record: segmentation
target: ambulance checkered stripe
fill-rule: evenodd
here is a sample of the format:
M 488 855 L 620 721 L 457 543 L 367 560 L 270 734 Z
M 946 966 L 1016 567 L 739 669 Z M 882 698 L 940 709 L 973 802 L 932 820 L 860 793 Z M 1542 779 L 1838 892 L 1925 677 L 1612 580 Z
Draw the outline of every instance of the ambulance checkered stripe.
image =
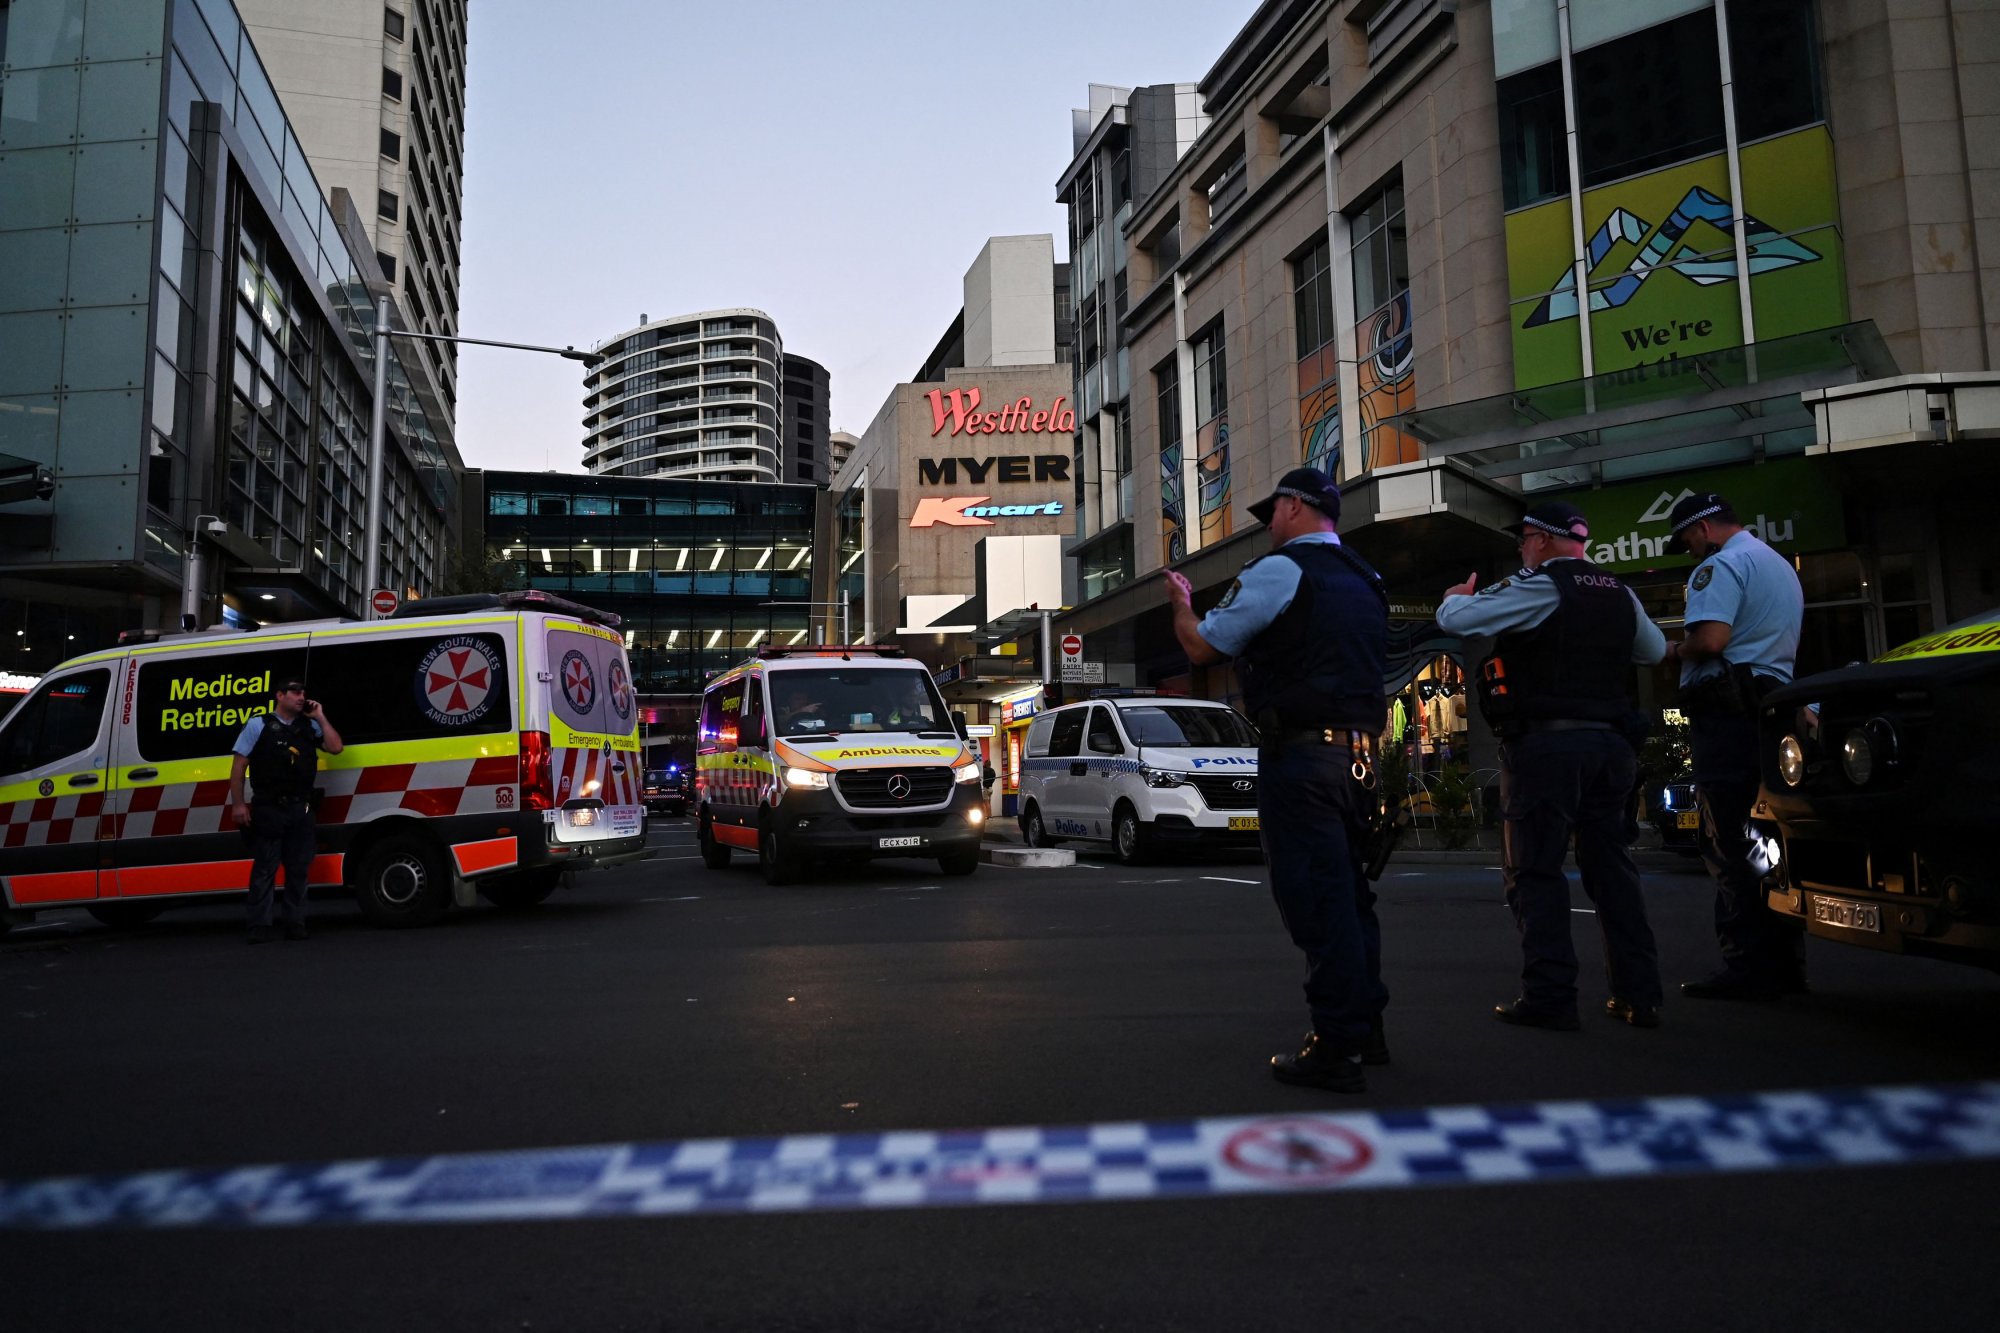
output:
M 596 796 L 608 806 L 628 806 L 641 804 L 642 764 L 638 754 L 626 751 L 605 752 L 601 747 L 587 749 L 578 747 L 560 750 L 556 784 L 556 800 L 559 805 L 568 800 Z
M 46 797 L 0 804 L 0 847 L 12 848 L 66 845 L 73 841 L 96 841 L 97 820 L 103 810 L 104 796 L 100 791 L 77 794 Z

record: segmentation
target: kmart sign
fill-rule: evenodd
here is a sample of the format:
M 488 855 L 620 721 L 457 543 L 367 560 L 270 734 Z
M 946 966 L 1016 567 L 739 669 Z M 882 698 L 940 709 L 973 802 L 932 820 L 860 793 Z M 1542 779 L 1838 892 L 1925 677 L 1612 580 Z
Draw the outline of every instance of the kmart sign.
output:
M 1588 517 L 1591 534 L 1587 552 L 1595 565 L 1618 573 L 1686 567 L 1696 562 L 1687 553 L 1668 550 L 1670 512 L 1684 496 L 1714 492 L 1728 500 L 1747 529 L 1786 555 L 1842 548 L 1847 544 L 1841 498 L 1818 466 L 1804 459 L 1786 459 L 1767 463 L 1669 475 L 1565 495 Z

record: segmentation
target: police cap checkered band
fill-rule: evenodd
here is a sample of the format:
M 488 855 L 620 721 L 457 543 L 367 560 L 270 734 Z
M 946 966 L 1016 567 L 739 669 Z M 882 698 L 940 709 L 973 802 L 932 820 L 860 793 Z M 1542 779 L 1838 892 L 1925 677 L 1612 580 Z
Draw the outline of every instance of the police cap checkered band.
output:
M 1564 501 L 1549 501 L 1532 507 L 1519 522 L 1507 526 L 1506 530 L 1520 536 L 1531 530 L 1537 531 L 1568 540 L 1587 540 L 1590 531 L 1587 519 L 1579 509 Z
M 1315 508 L 1324 510 L 1328 508 L 1326 494 L 1319 492 L 1310 492 L 1290 487 L 1280 486 L 1273 491 L 1275 495 L 1294 497 Z
M 1337 520 L 1340 514 L 1340 489 L 1328 475 L 1311 468 L 1293 468 L 1280 477 L 1273 491 L 1268 497 L 1249 506 L 1250 511 L 1259 521 L 1267 524 L 1271 522 L 1277 500 L 1281 497 L 1292 497 Z
M 1675 505 L 1670 517 L 1670 532 L 1676 535 L 1695 523 L 1714 516 L 1728 509 L 1728 504 L 1719 494 L 1709 493 L 1702 495 L 1685 497 Z

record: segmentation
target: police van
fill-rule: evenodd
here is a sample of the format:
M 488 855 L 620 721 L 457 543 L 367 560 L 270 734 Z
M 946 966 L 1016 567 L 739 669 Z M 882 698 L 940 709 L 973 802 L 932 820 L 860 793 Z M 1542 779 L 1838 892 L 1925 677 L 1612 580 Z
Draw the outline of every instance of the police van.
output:
M 1248 720 L 1228 705 L 1210 701 L 1147 695 L 1104 696 L 1060 707 L 1038 717 L 1027 733 L 1020 782 L 1020 827 L 1030 846 L 1048 847 L 1069 839 L 1109 841 L 1120 860 L 1131 865 L 1170 849 L 1257 847 L 1259 840 L 1256 734 Z
M 985 815 L 980 762 L 964 741 L 961 719 L 948 712 L 927 668 L 893 648 L 849 647 L 774 648 L 719 675 L 705 687 L 697 744 L 697 836 L 702 858 L 711 870 L 728 866 L 734 848 L 755 853 L 767 882 L 783 885 L 800 877 L 815 858 L 935 857 L 946 875 L 968 875 L 977 868 Z
M 530 906 L 548 896 L 567 867 L 617 862 L 645 854 L 639 743 L 632 679 L 615 617 L 530 591 L 413 601 L 386 621 L 327 620 L 174 635 L 128 634 L 120 647 L 79 657 L 55 669 L 0 724 L 0 922 L 17 925 L 42 909 L 81 907 L 109 925 L 139 925 L 169 907 L 243 893 L 249 884 L 250 853 L 226 806 L 232 746 L 247 720 L 270 709 L 273 682 L 301 678 L 346 742 L 342 753 L 321 755 L 315 799 L 319 838 L 311 886 L 348 889 L 370 921 L 383 926 L 418 926 L 482 893 L 499 906 Z

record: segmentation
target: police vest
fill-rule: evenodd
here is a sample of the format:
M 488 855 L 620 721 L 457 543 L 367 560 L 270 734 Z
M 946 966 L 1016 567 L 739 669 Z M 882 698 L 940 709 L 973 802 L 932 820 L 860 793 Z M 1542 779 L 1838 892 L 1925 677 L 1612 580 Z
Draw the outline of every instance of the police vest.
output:
M 1577 720 L 1615 722 L 1633 710 L 1631 657 L 1638 613 L 1633 598 L 1621 580 L 1581 560 L 1568 559 L 1545 562 L 1536 573 L 1551 580 L 1558 593 L 1558 607 L 1534 629 L 1504 633 L 1496 640 L 1495 655 L 1503 663 L 1511 706 L 1508 719 L 1495 718 L 1488 708 L 1489 721 Z
M 304 800 L 312 793 L 317 767 L 318 740 L 311 719 L 303 714 L 288 725 L 275 713 L 265 715 L 262 728 L 249 757 L 248 771 L 254 800 L 285 803 Z
M 1246 710 L 1261 730 L 1292 730 L 1330 728 L 1376 734 L 1384 727 L 1387 641 L 1387 596 L 1379 577 L 1359 558 L 1334 543 L 1293 543 L 1266 558 L 1290 558 L 1301 570 L 1297 589 L 1287 609 L 1253 640 L 1237 662 Z

